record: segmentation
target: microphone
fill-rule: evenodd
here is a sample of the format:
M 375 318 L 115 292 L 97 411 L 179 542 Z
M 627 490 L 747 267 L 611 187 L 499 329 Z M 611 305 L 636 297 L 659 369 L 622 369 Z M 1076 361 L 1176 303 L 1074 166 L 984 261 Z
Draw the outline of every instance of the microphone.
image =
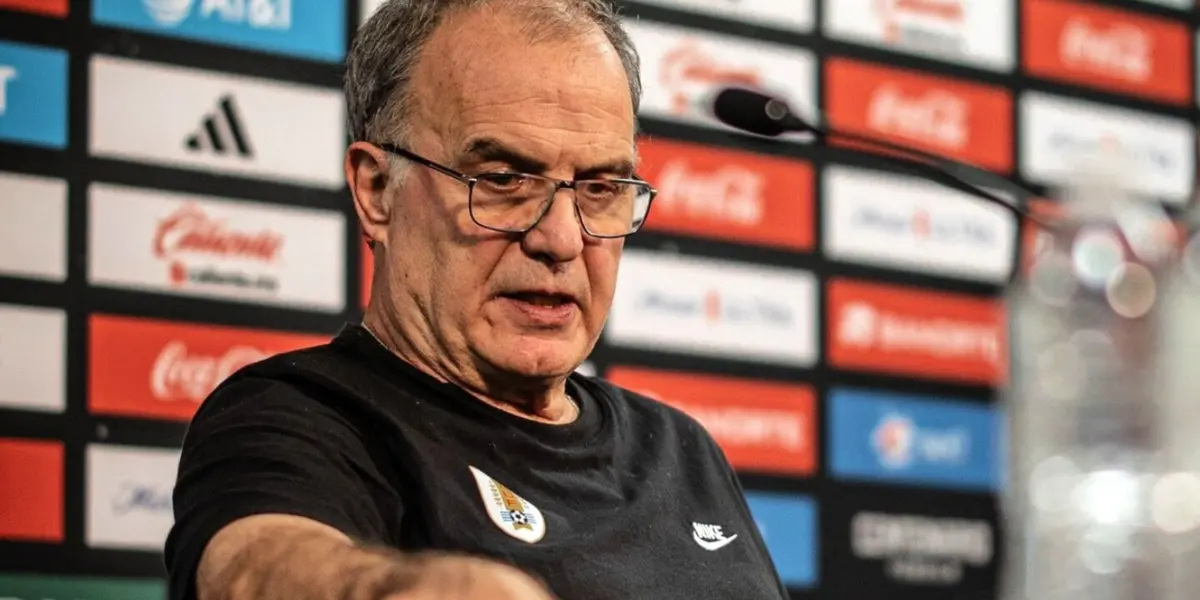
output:
M 1029 214 L 1027 199 L 1037 195 L 999 175 L 967 163 L 875 137 L 838 130 L 794 113 L 785 101 L 754 90 L 728 87 L 713 97 L 712 115 L 724 124 L 763 137 L 803 132 L 824 140 L 834 137 L 890 152 L 884 157 L 932 172 L 931 178 L 998 204 L 1043 227 L 1049 238 L 1045 249 L 1033 256 L 1026 276 L 1016 260 L 1005 299 L 1010 324 L 1009 347 L 1010 379 L 999 394 L 1007 425 L 1004 476 L 998 495 L 1007 531 L 999 597 L 1009 600 L 1071 600 L 1102 597 L 1112 600 L 1175 600 L 1195 597 L 1192 569 L 1200 560 L 1200 439 L 1195 434 L 1200 418 L 1195 396 L 1200 386 L 1200 370 L 1194 367 L 1200 334 L 1200 232 L 1184 245 L 1174 233 L 1176 225 L 1163 207 L 1133 194 L 1126 158 L 1110 146 L 1073 156 L 1072 175 L 1059 192 L 1059 214 L 1044 221 Z M 1011 192 L 1015 202 L 1002 199 L 985 188 Z
M 729 87 L 721 90 L 713 96 L 710 109 L 713 116 L 722 123 L 745 132 L 766 137 L 776 137 L 788 133 L 810 134 L 825 141 L 831 136 L 898 154 L 906 158 L 900 162 L 919 168 L 925 167 L 926 175 L 947 185 L 997 204 L 1014 213 L 1020 218 L 1026 218 L 1045 227 L 1054 227 L 1051 223 L 1044 222 L 1024 209 L 1028 199 L 1039 195 L 985 169 L 914 147 L 878 138 L 832 128 L 797 115 L 785 101 L 762 92 L 745 88 Z M 1012 195 L 1013 199 L 1009 200 L 989 191 L 987 187 L 998 188 Z

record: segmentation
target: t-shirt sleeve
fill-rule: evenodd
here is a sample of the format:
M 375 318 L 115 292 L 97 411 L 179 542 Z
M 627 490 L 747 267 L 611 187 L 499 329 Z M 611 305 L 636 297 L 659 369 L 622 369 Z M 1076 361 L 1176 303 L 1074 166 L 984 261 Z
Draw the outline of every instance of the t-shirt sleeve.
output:
M 192 420 L 184 441 L 173 499 L 175 522 L 165 544 L 164 557 L 170 579 L 170 600 L 194 600 L 196 568 L 207 543 L 224 526 L 240 518 L 256 514 L 281 513 L 306 517 L 336 528 L 357 541 L 383 542 L 387 537 L 376 485 L 370 479 L 372 458 L 358 431 L 342 412 L 307 393 L 285 383 L 263 379 L 247 378 L 225 384 L 206 400 Z

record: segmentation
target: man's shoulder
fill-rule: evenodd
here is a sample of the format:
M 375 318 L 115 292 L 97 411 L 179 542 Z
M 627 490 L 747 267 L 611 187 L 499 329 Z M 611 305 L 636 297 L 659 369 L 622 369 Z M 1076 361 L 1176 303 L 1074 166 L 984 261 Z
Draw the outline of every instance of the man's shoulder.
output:
M 202 405 L 202 409 L 228 410 L 241 405 L 264 406 L 269 405 L 290 406 L 303 411 L 309 402 L 326 402 L 329 398 L 356 393 L 343 382 L 361 380 L 362 374 L 355 372 L 362 368 L 340 348 L 336 338 L 326 343 L 281 352 L 243 366 L 229 375 L 212 390 Z

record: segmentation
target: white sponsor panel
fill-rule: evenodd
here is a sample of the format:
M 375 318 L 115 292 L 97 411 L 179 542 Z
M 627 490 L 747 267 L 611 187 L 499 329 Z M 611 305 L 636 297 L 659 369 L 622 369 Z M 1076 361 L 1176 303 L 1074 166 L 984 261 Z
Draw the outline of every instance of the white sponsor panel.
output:
M 0 275 L 62 282 L 66 279 L 67 263 L 67 183 L 62 180 L 0 171 Z
M 1051 186 L 1066 184 L 1078 160 L 1101 150 L 1116 152 L 1127 167 L 1122 177 L 1132 193 L 1171 204 L 1181 205 L 1191 200 L 1194 181 L 1196 141 L 1194 127 L 1186 120 L 1029 91 L 1020 98 L 1021 146 L 1021 172 L 1028 179 Z
M 823 30 L 828 37 L 985 69 L 1006 72 L 1015 69 L 1015 0 L 823 0 Z
M 89 280 L 92 284 L 162 293 L 250 302 L 339 313 L 345 307 L 345 226 L 343 214 L 334 212 L 96 183 L 89 188 Z
M 963 578 L 965 567 L 983 568 L 990 564 L 994 556 L 994 535 L 992 527 L 986 520 L 976 519 L 949 518 L 873 512 L 858 512 L 851 520 L 851 544 L 854 555 L 859 559 L 883 561 L 886 575 L 892 579 L 911 584 L 953 585 Z
M 811 365 L 817 358 L 815 295 L 816 287 L 814 275 L 804 271 L 628 249 L 622 260 L 616 293 L 605 331 L 607 342 L 620 346 L 632 346 L 684 353 L 798 366 Z
M 640 0 L 646 4 L 656 5 L 712 15 L 724 18 L 777 28 L 803 32 L 811 31 L 814 26 L 815 0 L 742 0 L 738 1 L 722 0 Z
M 65 412 L 66 312 L 60 309 L 0 304 L 0 408 L 56 413 Z
M 762 90 L 787 100 L 798 114 L 811 118 L 816 116 L 817 81 L 815 56 L 810 50 L 739 38 L 671 25 L 641 21 L 625 20 L 624 25 L 640 53 L 644 92 L 639 115 L 731 130 L 710 115 L 712 96 L 724 87 L 744 87 Z M 806 137 L 785 138 L 800 141 L 809 141 Z
M 842 166 L 829 166 L 824 170 L 823 243 L 826 254 L 836 260 L 995 283 L 1006 281 L 1012 268 L 1016 223 L 1010 212 L 983 199 L 916 178 Z
M 343 163 L 345 114 L 341 95 L 338 90 L 97 55 L 90 62 L 91 100 L 89 151 L 95 156 L 333 189 L 344 184 Z
M 384 0 L 359 0 L 359 4 L 360 26 L 366 22 L 378 9 L 384 2 Z
M 161 551 L 173 522 L 172 497 L 180 455 L 179 450 L 173 450 L 91 443 L 86 450 L 86 510 L 85 543 L 91 548 Z

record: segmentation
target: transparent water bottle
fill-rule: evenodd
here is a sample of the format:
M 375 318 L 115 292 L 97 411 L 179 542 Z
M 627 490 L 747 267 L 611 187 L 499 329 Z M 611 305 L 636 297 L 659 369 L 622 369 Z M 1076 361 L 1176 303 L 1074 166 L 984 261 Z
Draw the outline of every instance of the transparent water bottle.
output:
M 1005 600 L 1146 600 L 1195 598 L 1200 580 L 1194 536 L 1200 515 L 1200 362 L 1200 248 L 1181 253 L 1177 225 L 1157 203 L 1133 196 L 1122 174 L 1130 167 L 1112 147 L 1080 159 L 1058 201 L 1059 215 L 1048 218 L 1053 227 L 1041 235 L 1041 246 L 1009 294 L 1013 372 L 1004 400 L 1008 421 L 1007 476 L 1001 502 L 1008 544 L 1002 577 Z

